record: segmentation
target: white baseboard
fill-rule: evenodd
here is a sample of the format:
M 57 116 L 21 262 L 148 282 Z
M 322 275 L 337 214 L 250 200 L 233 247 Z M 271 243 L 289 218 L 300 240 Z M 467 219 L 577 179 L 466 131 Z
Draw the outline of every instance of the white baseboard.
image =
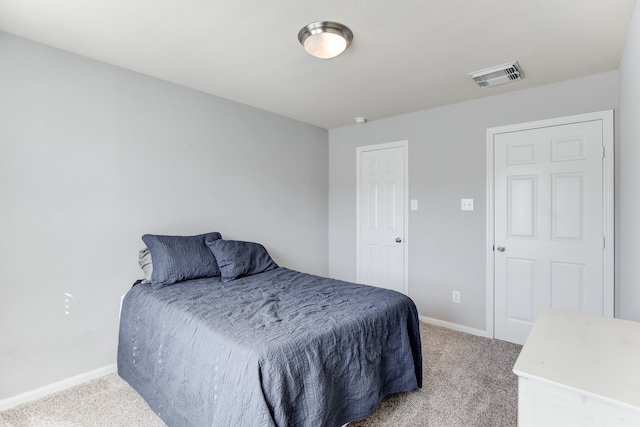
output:
M 113 364 L 98 369 L 75 376 L 34 390 L 20 394 L 10 398 L 6 399 L 0 401 L 0 411 L 6 410 L 14 407 L 46 396 L 86 382 L 109 374 L 117 372 L 117 364 Z
M 469 327 L 450 322 L 419 315 L 419 320 L 423 321 L 430 324 L 443 327 L 457 331 L 466 333 L 487 338 L 494 338 L 488 334 L 487 331 Z

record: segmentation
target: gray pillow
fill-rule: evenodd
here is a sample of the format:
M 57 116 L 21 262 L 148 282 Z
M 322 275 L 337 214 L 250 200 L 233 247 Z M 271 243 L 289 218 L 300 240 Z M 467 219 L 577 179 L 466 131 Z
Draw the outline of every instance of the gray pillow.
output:
M 278 268 L 278 266 L 272 259 L 264 247 L 258 243 L 207 238 L 205 242 L 217 260 L 221 273 L 222 282 L 228 282 L 244 276 L 249 276 Z
M 220 276 L 220 270 L 215 258 L 205 243 L 205 238 L 211 241 L 222 238 L 219 232 L 214 232 L 193 236 L 169 236 L 145 234 L 141 237 L 150 252 L 153 266 L 151 277 L 151 286 L 156 287 L 163 287 L 181 281 L 200 278 Z

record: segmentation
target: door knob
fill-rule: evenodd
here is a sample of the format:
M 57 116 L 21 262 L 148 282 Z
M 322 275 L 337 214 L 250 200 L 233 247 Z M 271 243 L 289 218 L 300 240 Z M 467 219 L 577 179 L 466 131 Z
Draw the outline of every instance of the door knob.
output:
M 402 239 L 398 237 L 395 239 L 396 244 L 397 243 L 401 243 L 402 241 Z
M 496 249 L 500 252 L 503 252 L 507 249 L 503 246 L 498 246 Z

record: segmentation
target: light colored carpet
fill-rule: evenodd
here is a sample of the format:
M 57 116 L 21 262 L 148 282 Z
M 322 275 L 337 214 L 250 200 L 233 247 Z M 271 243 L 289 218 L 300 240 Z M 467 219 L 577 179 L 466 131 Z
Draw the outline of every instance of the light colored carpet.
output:
M 111 374 L 32 402 L 23 404 L 0 413 L 0 427 L 151 427 L 165 427 L 164 423 L 158 418 L 139 395 L 123 380 L 115 374 Z
M 373 415 L 365 420 L 350 424 L 349 427 L 407 427 L 422 426 L 445 427 L 488 427 L 517 426 L 517 378 L 511 371 L 522 346 L 483 338 L 421 323 L 421 332 L 423 348 L 423 388 L 413 393 L 401 393 L 387 397 Z M 163 423 L 150 409 L 134 390 L 116 375 L 112 374 L 32 402 L 24 404 L 0 413 L 0 427 L 163 427 Z
M 413 393 L 401 393 L 387 397 L 372 416 L 361 422 L 351 423 L 349 427 L 412 427 L 417 426 L 440 427 L 504 427 L 517 425 L 517 377 L 512 370 L 522 346 L 497 340 L 492 340 L 421 323 L 421 332 L 423 352 L 423 388 Z

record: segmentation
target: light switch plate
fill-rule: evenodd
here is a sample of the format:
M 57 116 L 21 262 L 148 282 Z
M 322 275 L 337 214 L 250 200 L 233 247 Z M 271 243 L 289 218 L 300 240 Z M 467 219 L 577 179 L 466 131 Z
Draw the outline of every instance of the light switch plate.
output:
M 461 199 L 461 210 L 464 211 L 473 211 L 474 209 L 474 199 Z
M 416 199 L 412 199 L 410 202 L 410 209 L 413 210 L 413 211 L 418 210 L 418 201 Z

